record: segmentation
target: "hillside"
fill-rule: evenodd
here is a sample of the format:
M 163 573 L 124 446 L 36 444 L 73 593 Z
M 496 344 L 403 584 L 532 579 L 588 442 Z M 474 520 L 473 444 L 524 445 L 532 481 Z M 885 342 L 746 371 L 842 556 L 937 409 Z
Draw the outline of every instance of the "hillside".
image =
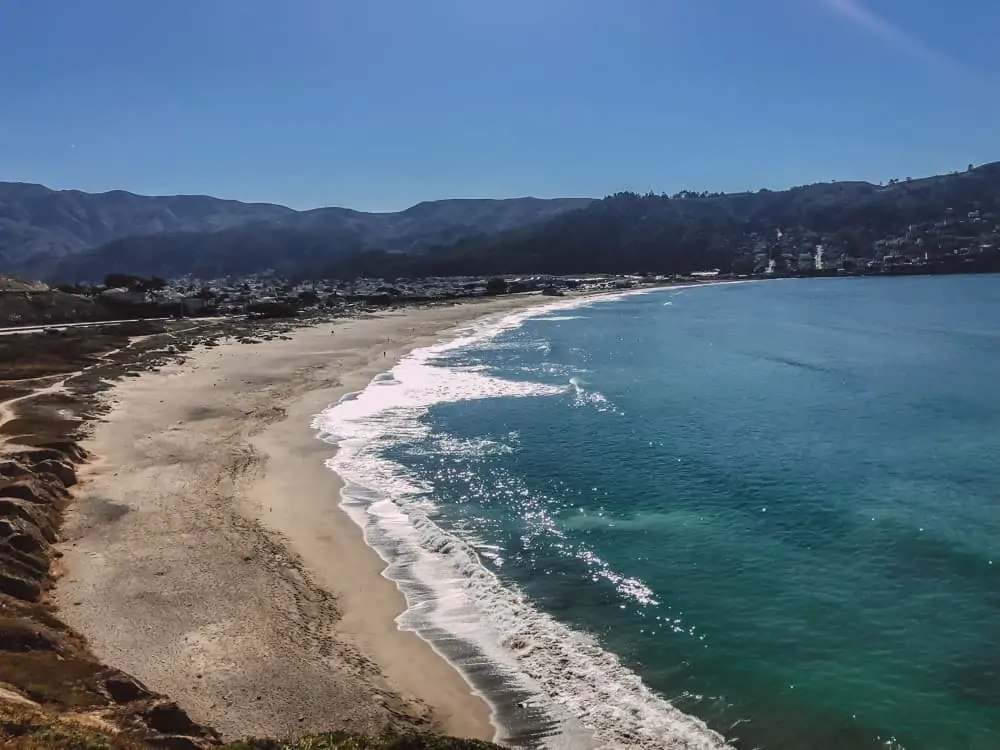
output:
M 0 276 L 0 328 L 53 323 L 82 322 L 105 320 L 113 316 L 108 310 L 97 303 L 94 299 L 50 289 L 47 285 L 4 276 Z
M 49 287 L 43 283 L 37 282 L 31 282 L 16 278 L 0 275 L 0 293 L 42 292 L 48 291 Z
M 932 226 L 979 211 L 985 218 L 975 232 L 979 241 L 990 238 L 1000 210 L 1000 161 L 958 173 L 874 185 L 863 181 L 820 183 L 780 191 L 716 194 L 683 192 L 673 196 L 620 193 L 598 201 L 571 199 L 454 200 L 423 203 L 395 214 L 368 214 L 335 207 L 298 212 L 271 206 L 272 218 L 249 221 L 232 206 L 212 218 L 202 210 L 198 222 L 214 222 L 210 232 L 185 226 L 184 231 L 156 231 L 127 236 L 44 265 L 46 279 L 57 281 L 95 281 L 111 271 L 168 277 L 190 273 L 202 277 L 249 274 L 270 269 L 284 275 L 365 276 L 410 276 L 525 273 L 635 272 L 682 273 L 712 268 L 753 271 L 752 246 L 775 250 L 774 239 L 784 237 L 779 252 L 793 254 L 821 243 L 838 256 L 871 257 L 874 243 L 913 232 L 911 228 L 920 225 L 931 244 L 928 249 L 943 248 Z
M 972 211 L 983 215 L 976 231 L 995 240 L 1000 213 L 1000 161 L 963 172 L 878 186 L 863 182 L 822 183 L 785 190 L 734 194 L 682 193 L 672 196 L 620 193 L 598 201 L 583 210 L 561 215 L 546 223 L 520 228 L 492 237 L 471 238 L 412 257 L 370 252 L 343 258 L 324 269 L 331 277 L 369 274 L 411 276 L 469 274 L 631 272 L 683 273 L 714 268 L 732 270 L 754 244 L 796 252 L 823 243 L 836 255 L 869 256 L 876 242 L 909 233 L 912 227 L 924 227 L 928 242 L 937 242 L 938 235 L 965 231 L 933 228 L 936 223 L 957 224 Z
M 94 194 L 73 190 L 53 190 L 38 184 L 0 182 L 0 272 L 30 278 L 52 278 L 54 268 L 86 251 L 123 238 L 178 233 L 173 243 L 181 241 L 180 233 L 214 233 L 246 228 L 280 227 L 290 232 L 291 243 L 305 234 L 324 239 L 334 251 L 378 248 L 407 251 L 435 244 L 449 243 L 474 234 L 498 232 L 546 219 L 570 209 L 586 206 L 591 199 L 448 200 L 422 203 L 398 213 L 372 214 L 337 207 L 298 211 L 279 205 L 225 200 L 207 196 L 143 196 L 121 191 Z M 129 246 L 108 250 L 112 269 L 128 257 Z M 81 268 L 92 268 L 83 260 Z
M 122 191 L 94 194 L 74 190 L 54 191 L 40 185 L 23 183 L 0 183 L 0 271 L 14 275 L 39 278 L 57 260 L 123 236 L 176 230 L 209 231 L 235 226 L 253 221 L 276 221 L 295 212 L 285 207 L 267 204 L 250 204 L 202 196 L 147 197 Z

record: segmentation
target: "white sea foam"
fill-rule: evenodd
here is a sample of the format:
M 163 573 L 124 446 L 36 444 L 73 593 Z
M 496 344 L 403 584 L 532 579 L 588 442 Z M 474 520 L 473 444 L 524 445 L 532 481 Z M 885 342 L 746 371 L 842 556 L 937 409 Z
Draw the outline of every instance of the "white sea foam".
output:
M 612 412 L 621 415 L 622 413 L 606 396 L 598 391 L 587 388 L 579 376 L 574 376 L 569 379 L 574 395 L 574 404 L 577 406 L 590 406 L 602 412 Z
M 417 631 L 464 672 L 488 700 L 496 699 L 488 685 L 517 693 L 521 710 L 548 717 L 557 729 L 537 741 L 549 748 L 679 748 L 704 750 L 726 747 L 723 739 L 695 718 L 685 714 L 654 693 L 590 637 L 574 631 L 535 609 L 521 592 L 505 584 L 481 562 L 481 557 L 495 557 L 499 551 L 470 535 L 464 539 L 434 523 L 433 489 L 386 456 L 385 449 L 429 436 L 421 419 L 433 404 L 500 397 L 527 397 L 588 392 L 578 379 L 564 386 L 497 379 L 478 369 L 435 365 L 434 361 L 451 352 L 521 325 L 528 318 L 605 300 L 592 298 L 568 300 L 478 323 L 451 340 L 411 353 L 390 372 L 378 377 L 363 392 L 347 397 L 318 416 L 314 422 L 322 437 L 340 448 L 330 464 L 345 480 L 342 506 L 364 530 L 366 539 L 389 563 L 386 573 L 404 592 L 409 608 L 398 620 L 400 628 Z M 498 444 L 469 443 L 449 446 L 463 451 L 506 450 Z M 507 727 L 498 725 L 498 740 L 507 737 Z M 651 596 L 652 592 L 637 590 L 636 595 Z

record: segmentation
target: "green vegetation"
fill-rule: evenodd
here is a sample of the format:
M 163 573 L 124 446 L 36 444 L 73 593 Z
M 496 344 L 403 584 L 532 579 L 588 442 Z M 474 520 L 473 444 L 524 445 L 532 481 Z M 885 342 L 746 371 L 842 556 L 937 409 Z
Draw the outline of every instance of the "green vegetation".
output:
M 823 183 L 786 190 L 735 194 L 679 193 L 673 196 L 620 192 L 581 210 L 562 214 L 546 223 L 514 230 L 495 237 L 467 240 L 414 257 L 370 254 L 365 267 L 379 270 L 382 276 L 530 273 L 624 273 L 645 272 L 681 274 L 710 269 L 741 272 L 735 265 L 742 246 L 754 238 L 774 238 L 779 232 L 798 237 L 809 235 L 849 255 L 864 255 L 877 240 L 906 233 L 909 226 L 939 221 L 977 211 L 989 216 L 1000 213 L 1000 162 L 959 173 L 880 186 L 862 182 Z M 331 276 L 344 268 L 344 263 L 330 265 Z
M 308 736 L 295 740 L 280 741 L 270 740 L 250 740 L 231 743 L 224 746 L 225 750 L 490 750 L 498 747 L 491 743 L 432 735 L 420 734 L 389 736 L 357 735 L 339 732 L 334 732 Z
M 17 750 L 135 750 L 144 746 L 140 743 L 125 737 L 117 736 L 110 731 L 95 728 L 98 722 L 91 720 L 89 727 L 86 719 L 63 718 L 55 714 L 13 704 L 0 703 L 0 745 Z
M 147 750 L 155 746 L 133 736 L 115 732 L 94 715 L 59 715 L 26 706 L 0 702 L 0 745 L 17 750 Z M 490 743 L 422 734 L 391 736 L 357 735 L 339 732 L 330 732 L 288 740 L 250 739 L 221 745 L 219 750 L 490 750 L 498 747 Z
M 271 268 L 281 271 L 292 261 L 297 268 L 315 252 L 319 261 L 328 262 L 336 255 L 371 248 L 408 252 L 455 241 L 475 234 L 487 234 L 546 219 L 566 210 L 587 205 L 591 198 L 550 199 L 520 198 L 501 200 L 458 199 L 424 202 L 397 213 L 368 213 L 335 207 L 298 211 L 279 205 L 223 200 L 208 196 L 143 196 L 120 191 L 96 194 L 73 190 L 54 191 L 37 184 L 0 182 L 0 269 L 15 276 L 52 279 L 58 282 L 97 281 L 110 271 L 172 277 L 190 272 L 205 278 L 228 274 L 243 275 Z M 108 251 L 116 260 L 77 255 L 128 236 L 127 245 L 114 245 Z M 166 234 L 167 244 L 141 242 L 138 237 Z
M 485 222 L 453 232 L 447 223 L 434 219 L 419 241 L 407 245 L 350 224 L 316 220 L 295 225 L 256 224 L 211 232 L 186 232 L 124 238 L 66 260 L 50 275 L 61 281 L 99 278 L 112 269 L 171 277 L 188 273 L 203 278 L 248 274 L 272 269 L 283 275 L 348 278 L 371 276 L 380 278 L 525 273 L 682 273 L 713 268 L 735 270 L 739 246 L 751 238 L 775 237 L 780 232 L 798 236 L 811 233 L 850 256 L 862 255 L 877 240 L 905 232 L 910 225 L 932 222 L 976 210 L 996 214 L 1000 208 L 1000 162 L 958 173 L 879 186 L 863 182 L 820 183 L 788 190 L 722 194 L 684 192 L 668 195 L 621 193 L 560 213 L 539 214 L 537 221 L 503 224 Z

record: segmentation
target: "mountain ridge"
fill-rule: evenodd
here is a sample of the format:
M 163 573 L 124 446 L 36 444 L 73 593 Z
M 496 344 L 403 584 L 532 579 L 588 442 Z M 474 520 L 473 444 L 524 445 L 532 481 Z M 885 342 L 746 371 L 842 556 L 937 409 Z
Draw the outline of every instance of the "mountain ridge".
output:
M 837 257 L 873 259 L 875 244 L 888 240 L 913 245 L 918 232 L 927 242 L 913 250 L 937 255 L 960 251 L 972 242 L 987 247 L 1000 241 L 1000 161 L 947 174 L 875 184 L 862 181 L 823 182 L 780 190 L 732 193 L 681 192 L 671 196 L 622 192 L 601 199 L 455 199 L 423 202 L 396 213 L 371 214 L 334 206 L 299 212 L 272 204 L 255 205 L 209 198 L 116 195 L 111 209 L 93 216 L 69 201 L 48 223 L 30 221 L 35 204 L 24 200 L 20 214 L 13 213 L 0 189 L 0 254 L 4 253 L 4 226 L 19 218 L 22 232 L 69 239 L 77 244 L 69 251 L 35 254 L 34 262 L 46 280 L 65 282 L 97 281 L 112 272 L 169 277 L 189 274 L 207 278 L 273 271 L 285 276 L 419 276 L 516 273 L 649 272 L 674 274 L 714 268 L 744 273 L 776 255 L 792 257 L 820 246 Z M 115 239 L 95 247 L 81 247 L 81 223 L 94 237 L 118 233 Z M 976 225 L 953 231 L 947 227 L 970 212 L 977 214 Z M 127 232 L 113 221 L 123 214 L 141 231 Z M 28 185 L 20 189 L 46 200 L 45 187 Z M 73 197 L 86 205 L 94 196 L 76 193 Z M 137 204 L 156 211 L 126 211 Z M 5 268 L 0 256 L 0 272 L 17 273 L 17 269 Z
M 813 253 L 819 245 L 832 257 L 874 259 L 878 242 L 890 241 L 921 255 L 952 255 L 973 244 L 1000 247 L 1000 161 L 957 172 L 914 179 L 892 180 L 883 186 L 861 181 L 815 183 L 782 190 L 714 194 L 683 191 L 672 196 L 621 192 L 547 221 L 484 237 L 470 237 L 408 257 L 370 251 L 338 260 L 320 271 L 320 275 L 343 278 L 357 275 L 410 276 L 611 273 L 647 272 L 679 275 L 709 269 L 746 274 L 754 270 L 760 254 L 763 261 Z
M 216 232 L 254 225 L 282 226 L 295 230 L 326 233 L 350 249 L 378 248 L 407 251 L 476 234 L 508 230 L 589 204 L 590 198 L 446 199 L 422 202 L 398 212 L 370 213 L 342 207 L 326 207 L 298 210 L 274 203 L 247 202 L 204 195 L 149 196 L 118 189 L 94 194 L 75 189 L 55 190 L 38 183 L 0 182 L 0 271 L 24 277 L 47 278 L 59 264 L 89 250 L 126 237 L 154 235 L 171 232 Z

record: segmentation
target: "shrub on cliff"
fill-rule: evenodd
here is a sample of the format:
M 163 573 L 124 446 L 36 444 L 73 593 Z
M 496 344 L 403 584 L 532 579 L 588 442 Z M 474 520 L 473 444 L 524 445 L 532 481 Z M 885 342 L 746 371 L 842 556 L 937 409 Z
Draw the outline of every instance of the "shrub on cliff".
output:
M 155 746 L 133 737 L 101 728 L 98 721 L 86 721 L 85 717 L 77 716 L 65 717 L 30 706 L 5 701 L 0 694 L 0 746 L 28 750 L 151 750 Z M 221 745 L 220 750 L 499 750 L 498 746 L 490 743 L 424 734 L 389 736 L 373 736 L 331 732 L 289 740 L 250 739 Z

